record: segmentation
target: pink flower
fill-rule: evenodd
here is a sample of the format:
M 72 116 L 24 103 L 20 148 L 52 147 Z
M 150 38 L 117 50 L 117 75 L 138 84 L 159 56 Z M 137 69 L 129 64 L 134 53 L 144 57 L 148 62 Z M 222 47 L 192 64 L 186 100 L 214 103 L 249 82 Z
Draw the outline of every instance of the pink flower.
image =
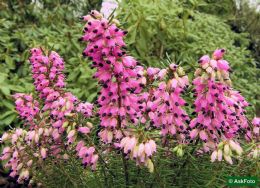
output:
M 20 93 L 18 93 L 12 96 L 16 99 L 15 103 L 16 105 L 16 109 L 22 119 L 26 120 L 26 124 L 33 126 L 35 126 L 33 120 L 38 114 L 40 110 L 39 107 L 39 103 L 37 100 L 33 99 L 32 95 L 28 95 Z
M 207 55 L 205 55 L 201 57 L 199 61 L 200 64 L 204 65 L 205 64 L 209 64 L 210 62 L 210 57 Z
M 193 129 L 190 133 L 190 135 L 191 139 L 192 139 L 196 138 L 199 132 L 199 130 L 197 129 Z
M 46 159 L 47 155 L 47 151 L 46 148 L 41 148 L 40 151 L 41 155 L 43 159 Z
M 81 103 L 77 106 L 76 111 L 82 113 L 85 117 L 89 118 L 88 117 L 92 116 L 93 104 L 86 102 L 85 103 Z
M 90 131 L 91 130 L 87 127 L 80 127 L 79 126 L 78 131 L 84 134 L 88 134 Z
M 150 139 L 145 141 L 141 143 L 138 143 L 138 140 L 136 139 L 137 138 L 133 136 L 131 137 L 124 137 L 121 141 L 119 146 L 124 152 L 124 153 L 132 159 L 135 160 L 138 165 L 142 164 L 146 164 L 148 160 L 150 160 L 149 158 L 153 157 L 152 156 L 156 151 L 156 145 L 155 141 Z
M 200 137 L 205 143 L 207 141 L 208 137 L 208 136 L 204 130 L 203 130 L 199 132 Z
M 254 119 L 253 117 L 252 124 L 259 127 L 260 125 L 260 118 L 256 117 Z
M 194 94 L 196 98 L 194 103 L 195 109 L 193 114 L 197 116 L 190 121 L 190 138 L 195 139 L 198 133 L 201 140 L 207 144 L 212 142 L 217 144 L 222 142 L 220 140 L 234 139 L 240 132 L 245 131 L 249 140 L 251 137 L 248 131 L 246 131 L 249 127 L 244 112 L 248 104 L 240 93 L 231 88 L 231 83 L 229 77 L 229 66 L 227 61 L 223 60 L 223 56 L 226 50 L 218 49 L 213 53 L 213 59 L 210 59 L 209 56 L 203 56 L 200 61 L 201 68 L 196 71 L 196 78 L 192 81 L 195 87 Z M 218 160 L 222 161 L 222 151 L 220 148 L 217 152 Z M 241 155 L 241 149 L 236 148 L 237 155 Z M 225 160 L 231 164 L 232 160 L 226 156 Z M 214 161 L 216 153 L 214 151 L 212 157 L 212 161 Z M 207 66 L 201 62 L 208 63 Z
M 91 14 L 91 16 L 84 16 L 83 18 L 87 23 L 84 29 L 84 36 L 80 39 L 88 43 L 83 53 L 84 56 L 88 56 L 93 62 L 92 66 L 98 69 L 94 76 L 102 87 L 97 101 L 99 105 L 98 113 L 100 118 L 102 129 L 107 129 L 100 132 L 99 135 L 103 142 L 110 143 L 114 137 L 114 132 L 127 125 L 132 124 L 136 124 L 141 116 L 141 110 L 138 103 L 143 85 L 147 82 L 142 78 L 143 74 L 143 68 L 137 65 L 137 61 L 132 57 L 126 54 L 122 47 L 126 46 L 122 38 L 128 33 L 122 30 L 112 23 L 108 23 L 108 21 L 100 16 L 96 17 Z M 119 120 L 121 123 L 119 126 Z
M 217 60 L 222 59 L 226 51 L 225 49 L 218 49 L 214 51 L 213 55 L 213 59 Z
M 147 68 L 148 76 L 148 81 L 152 83 L 157 81 L 156 78 L 159 81 L 158 86 L 150 89 L 148 95 L 145 100 L 145 106 L 143 114 L 147 113 L 147 114 L 151 121 L 150 120 L 152 126 L 161 127 L 161 133 L 164 137 L 168 134 L 172 135 L 176 135 L 181 142 L 185 141 L 185 137 L 184 134 L 186 134 L 187 124 L 189 122 L 189 118 L 183 107 L 187 105 L 185 101 L 181 96 L 188 84 L 188 77 L 185 76 L 182 68 L 172 63 L 169 67 L 169 69 L 165 69 L 159 70 L 152 68 Z M 171 78 L 167 81 L 165 77 L 166 74 L 172 74 L 174 78 Z

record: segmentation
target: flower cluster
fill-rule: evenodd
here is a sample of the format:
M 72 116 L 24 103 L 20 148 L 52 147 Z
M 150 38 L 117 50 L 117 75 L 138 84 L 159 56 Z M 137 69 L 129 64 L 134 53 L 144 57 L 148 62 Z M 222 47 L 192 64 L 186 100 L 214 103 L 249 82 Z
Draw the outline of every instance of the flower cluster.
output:
M 111 143 L 113 139 L 121 139 L 124 133 L 122 133 L 122 128 L 126 128 L 127 125 L 132 124 L 137 124 L 141 115 L 141 110 L 142 106 L 138 103 L 140 97 L 139 95 L 146 81 L 142 79 L 143 71 L 143 67 L 136 65 L 139 63 L 132 57 L 127 55 L 123 48 L 126 47 L 123 38 L 127 32 L 120 29 L 114 23 L 110 23 L 107 19 L 103 18 L 101 14 L 93 10 L 90 15 L 84 16 L 83 19 L 87 22 L 84 28 L 84 36 L 80 39 L 88 43 L 86 48 L 83 53 L 84 56 L 88 56 L 93 63 L 92 66 L 96 68 L 97 70 L 94 77 L 98 79 L 99 83 L 102 87 L 99 94 L 100 94 L 97 101 L 99 106 L 98 113 L 100 117 L 100 126 L 103 128 L 99 134 L 102 140 L 106 143 Z
M 124 49 L 125 45 L 123 38 L 126 32 L 117 27 L 116 23 L 106 20 L 101 14 L 96 11 L 92 11 L 90 15 L 84 16 L 83 20 L 87 22 L 84 28 L 84 36 L 79 40 L 87 42 L 87 46 L 82 55 L 89 57 L 97 71 L 94 76 L 102 87 L 97 102 L 99 106 L 98 114 L 101 120 L 100 124 L 102 128 L 99 135 L 104 143 L 113 143 L 116 147 L 121 140 L 129 137 L 134 138 L 138 138 L 138 136 L 132 134 L 133 130 L 129 129 L 129 125 L 144 124 L 150 123 L 150 127 L 160 128 L 163 136 L 170 135 L 175 136 L 179 143 L 187 143 L 199 137 L 204 143 L 204 150 L 216 150 L 221 142 L 234 143 L 238 144 L 238 142 L 232 140 L 240 134 L 245 132 L 248 128 L 248 124 L 245 115 L 245 108 L 248 104 L 238 91 L 235 91 L 231 86 L 231 81 L 229 78 L 230 67 L 228 62 L 223 59 L 225 49 L 218 49 L 212 54 L 212 59 L 206 55 L 199 60 L 200 67 L 195 72 L 195 78 L 193 82 L 195 86 L 194 92 L 196 97 L 194 104 L 196 117 L 191 120 L 183 107 L 188 105 L 181 96 L 187 89 L 189 82 L 187 77 L 181 67 L 174 64 L 170 64 L 169 68 L 162 69 L 149 67 L 146 71 L 133 57 L 127 55 Z M 239 156 L 242 152 L 236 152 Z
M 152 156 L 156 151 L 156 145 L 155 141 L 151 139 L 149 140 L 144 141 L 140 143 L 139 143 L 138 139 L 134 136 L 127 136 L 122 139 L 119 145 L 119 146 L 128 157 L 134 160 L 135 160 L 137 165 L 142 165 L 142 164 L 148 167 L 149 171 L 153 172 L 153 164 L 150 158 L 152 157 Z
M 89 147 L 86 147 L 84 142 L 82 141 L 78 142 L 78 143 L 76 147 L 76 150 L 78 155 L 82 160 L 84 167 L 89 166 L 91 166 L 92 170 L 95 170 L 96 168 L 97 163 L 98 159 L 98 155 L 96 154 L 95 153 L 95 148 L 92 146 L 88 148 Z
M 47 101 L 52 101 L 58 98 L 59 96 L 59 90 L 65 86 L 64 80 L 65 78 L 64 74 L 62 72 L 64 69 L 64 63 L 62 59 L 56 52 L 52 51 L 49 56 L 45 56 L 43 51 L 39 48 L 34 48 L 30 51 L 31 53 L 30 62 L 32 66 L 32 76 L 34 80 L 35 89 L 40 93 L 40 97 L 49 100 Z
M 213 54 L 213 59 L 206 55 L 202 57 L 199 61 L 200 68 L 197 69 L 195 73 L 196 78 L 192 81 L 195 86 L 194 92 L 196 97 L 194 104 L 196 117 L 191 120 L 190 127 L 192 129 L 190 133 L 190 138 L 194 139 L 198 136 L 204 142 L 207 149 L 212 149 L 217 148 L 222 141 L 235 143 L 231 140 L 236 137 L 240 132 L 244 131 L 249 127 L 245 115 L 245 108 L 248 104 L 238 91 L 235 91 L 231 86 L 231 82 L 229 78 L 229 72 L 230 68 L 228 62 L 222 59 L 225 52 L 225 49 L 217 49 Z M 225 158 L 230 164 L 231 162 L 230 158 Z M 236 153 L 240 155 L 241 151 Z
M 152 163 L 150 159 L 148 159 L 155 151 L 156 146 L 154 141 L 152 140 L 146 143 L 146 148 L 152 147 L 152 152 L 146 154 L 142 149 L 143 144 L 137 145 L 136 138 L 132 133 L 136 131 L 131 130 L 130 125 L 136 125 L 141 122 L 145 124 L 146 120 L 143 116 L 143 112 L 145 109 L 144 99 L 147 99 L 147 95 L 143 93 L 143 89 L 146 84 L 146 77 L 144 77 L 145 70 L 134 58 L 126 54 L 125 49 L 125 44 L 122 38 L 128 33 L 120 29 L 115 23 L 111 23 L 99 13 L 93 10 L 90 15 L 84 16 L 83 19 L 87 22 L 84 28 L 84 35 L 80 40 L 87 42 L 87 47 L 83 52 L 83 56 L 87 56 L 93 62 L 92 66 L 96 68 L 96 72 L 94 76 L 102 87 L 99 93 L 100 94 L 97 101 L 99 107 L 98 112 L 102 129 L 99 133 L 101 140 L 106 143 L 113 143 L 114 146 L 123 149 L 128 148 L 132 154 L 129 154 L 137 163 L 139 165 L 143 164 L 150 167 Z M 138 155 L 133 149 L 140 148 L 140 151 Z M 130 137 L 133 142 L 129 145 L 128 141 Z M 124 141 L 126 145 L 122 145 Z M 131 144 L 134 147 L 130 147 Z
M 233 156 L 232 150 L 236 154 L 240 156 L 241 155 L 243 151 L 239 143 L 232 140 L 226 140 L 228 141 L 220 142 L 218 145 L 216 151 L 215 149 L 211 155 L 211 162 L 213 162 L 217 159 L 218 161 L 222 161 L 222 157 L 224 157 L 225 161 L 226 161 L 231 164 L 233 164 L 233 162 L 231 156 Z
M 49 56 L 45 56 L 41 48 L 32 48 L 30 60 L 32 67 L 32 76 L 34 80 L 35 88 L 39 95 L 39 101 L 42 100 L 42 107 L 39 103 L 32 95 L 21 94 L 19 93 L 14 95 L 16 105 L 16 109 L 22 119 L 30 126 L 29 130 L 25 129 L 17 129 L 11 130 L 2 136 L 2 142 L 9 146 L 4 148 L 1 159 L 7 161 L 5 167 L 10 167 L 12 171 L 10 175 L 14 177 L 18 175 L 18 182 L 22 182 L 28 178 L 31 171 L 31 166 L 36 166 L 49 156 L 58 159 L 68 159 L 68 150 L 74 150 L 78 143 L 80 137 L 90 133 L 92 126 L 91 122 L 86 122 L 86 118 L 92 117 L 93 105 L 87 102 L 81 102 L 71 93 L 65 91 L 65 76 L 62 72 L 64 68 L 64 63 L 62 59 L 57 53 L 52 51 Z M 98 157 L 95 153 L 95 149 L 93 146 L 92 153 L 87 160 L 79 155 L 84 166 L 90 166 L 95 170 Z M 82 113 L 83 119 L 79 116 Z
M 188 78 L 185 74 L 182 68 L 172 63 L 167 69 L 149 68 L 147 70 L 147 76 L 150 83 L 158 82 L 158 87 L 151 87 L 148 92 L 149 94 L 148 100 L 146 102 L 146 111 L 150 120 L 150 124 L 156 127 L 161 127 L 161 133 L 164 137 L 168 134 L 173 135 L 177 135 L 177 139 L 182 143 L 185 139 L 185 135 L 187 134 L 187 130 L 189 121 L 189 117 L 183 107 L 184 106 L 188 105 L 181 95 L 185 90 L 189 83 Z
M 22 119 L 24 119 L 26 123 L 32 126 L 34 126 L 35 125 L 33 121 L 35 117 L 39 112 L 39 103 L 38 101 L 34 99 L 32 95 L 28 95 L 20 93 L 18 93 L 14 95 L 15 101 L 16 109 Z
M 31 51 L 30 61 L 32 65 L 32 71 L 36 90 L 39 92 L 39 96 L 44 99 L 43 111 L 50 111 L 50 117 L 51 115 L 50 123 L 53 127 L 58 129 L 58 130 L 61 135 L 64 131 L 68 131 L 68 145 L 75 141 L 76 130 L 75 127 L 75 123 L 72 123 L 72 126 L 67 126 L 71 123 L 67 120 L 77 112 L 88 118 L 92 115 L 93 105 L 87 102 L 81 102 L 71 93 L 64 90 L 65 83 L 64 82 L 65 76 L 63 73 L 64 67 L 64 63 L 61 57 L 57 53 L 52 51 L 48 57 L 44 55 L 41 49 L 37 48 L 33 48 Z M 87 130 L 82 132 L 89 132 L 89 131 L 89 127 L 83 128 Z M 82 128 L 78 129 L 82 130 Z
M 12 177 L 19 176 L 18 181 L 21 184 L 24 180 L 28 180 L 29 176 L 32 166 L 36 166 L 36 164 L 42 163 L 46 158 L 48 156 L 54 156 L 59 159 L 67 159 L 68 155 L 62 149 L 63 142 L 62 141 L 60 135 L 56 129 L 51 127 L 47 127 L 43 124 L 33 128 L 32 130 L 27 131 L 23 129 L 18 128 L 13 130 L 8 133 L 4 133 L 2 137 L 2 142 L 11 145 L 4 148 L 0 160 L 9 161 L 5 164 L 5 168 L 10 168 L 11 170 L 10 176 Z
M 55 127 L 60 128 L 65 118 L 65 115 L 70 114 L 73 109 L 74 105 L 77 101 L 77 98 L 68 92 L 66 93 L 63 89 L 65 85 L 64 81 L 65 77 L 62 72 L 64 69 L 64 63 L 61 57 L 57 53 L 52 51 L 49 56 L 45 56 L 43 52 L 40 48 L 32 48 L 31 53 L 30 62 L 32 66 L 32 70 L 35 88 L 39 93 L 40 98 L 44 99 L 44 105 L 43 110 L 45 111 L 50 110 L 53 122 L 52 123 Z
M 87 118 L 91 117 L 92 115 L 93 108 L 93 104 L 86 102 L 82 103 L 84 102 L 80 103 L 79 103 L 76 109 L 76 111 L 80 113 Z

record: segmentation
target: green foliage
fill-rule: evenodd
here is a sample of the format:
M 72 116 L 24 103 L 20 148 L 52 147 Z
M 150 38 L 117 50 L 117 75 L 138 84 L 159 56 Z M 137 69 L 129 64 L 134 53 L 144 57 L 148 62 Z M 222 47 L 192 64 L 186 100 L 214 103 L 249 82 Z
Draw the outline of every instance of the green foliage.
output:
M 237 10 L 237 3 L 238 3 L 245 0 L 217 0 L 219 1 L 211 0 L 202 0 L 200 6 L 198 6 L 199 11 L 204 12 L 208 14 L 217 15 L 217 16 L 222 18 L 223 19 L 229 19 L 232 17 L 234 17 Z
M 68 88 L 77 96 L 83 100 L 93 101 L 96 95 L 96 82 L 91 79 L 93 71 L 89 67 L 85 60 L 82 59 L 81 53 L 83 48 L 77 40 L 81 36 L 82 30 L 82 23 L 78 20 L 79 16 L 87 13 L 90 9 L 99 7 L 101 1 L 97 0 L 88 2 L 82 1 L 47 0 L 35 3 L 31 3 L 31 1 L 13 1 L 9 0 L 0 2 L 0 31 L 1 35 L 0 42 L 0 67 L 1 71 L 0 76 L 0 133 L 12 123 L 18 125 L 19 123 L 16 119 L 16 114 L 11 94 L 18 92 L 32 92 L 33 88 L 28 59 L 30 48 L 40 46 L 44 48 L 56 50 L 64 59 L 66 63 L 66 69 Z
M 194 155 L 194 146 L 185 149 L 185 155 L 181 158 L 176 156 L 171 153 L 171 149 L 163 150 L 159 149 L 154 159 L 155 163 L 155 169 L 154 173 L 149 173 L 146 167 L 140 167 L 136 166 L 134 161 L 130 160 L 126 161 L 127 167 L 127 176 L 128 180 L 127 187 L 136 188 L 155 188 L 162 187 L 166 188 L 170 187 L 175 188 L 182 188 L 180 187 L 194 188 L 225 187 L 228 176 L 258 176 L 260 167 L 258 162 L 249 159 L 245 159 L 242 161 L 236 161 L 235 165 L 230 165 L 223 162 L 211 163 L 208 155 L 200 156 Z M 108 154 L 103 155 L 107 164 L 107 168 L 104 167 L 104 163 L 100 160 L 96 171 L 92 172 L 88 169 L 84 169 L 80 164 L 78 160 L 71 158 L 65 164 L 61 159 L 55 163 L 51 160 L 46 161 L 44 166 L 36 171 L 35 182 L 40 182 L 45 187 L 51 188 L 60 187 L 70 187 L 77 188 L 79 187 L 94 188 L 98 187 L 103 188 L 119 188 L 126 187 L 126 183 L 122 155 L 113 152 Z
M 248 34 L 242 32 L 250 30 L 241 30 L 236 34 L 225 21 L 225 17 L 230 16 L 235 11 L 231 1 L 223 0 L 219 4 L 214 1 L 206 1 L 188 0 L 184 1 L 170 0 L 136 0 L 132 1 L 123 1 L 118 12 L 118 17 L 123 27 L 129 31 L 127 38 L 130 53 L 146 65 L 162 67 L 162 61 L 166 59 L 166 53 L 177 63 L 182 65 L 192 79 L 193 72 L 197 66 L 197 60 L 202 54 L 210 53 L 217 48 L 226 48 L 228 52 L 226 57 L 234 71 L 232 78 L 235 88 L 240 89 L 249 101 L 259 109 L 259 79 L 257 75 L 259 71 L 248 47 L 249 45 Z M 82 100 L 94 101 L 96 94 L 96 82 L 91 78 L 93 72 L 82 58 L 81 53 L 84 47 L 76 40 L 81 36 L 82 26 L 77 17 L 84 14 L 93 7 L 99 7 L 100 0 L 83 1 L 53 0 L 35 1 L 40 3 L 33 3 L 29 0 L 9 1 L 0 1 L 0 70 L 0 133 L 11 124 L 20 125 L 17 119 L 11 94 L 18 92 L 33 92 L 32 80 L 30 76 L 28 57 L 28 48 L 39 46 L 57 51 L 65 59 L 68 88 Z M 250 160 L 236 161 L 236 164 L 231 166 L 224 163 L 210 163 L 208 155 L 198 157 L 193 155 L 193 146 L 186 149 L 184 158 L 178 158 L 170 152 L 159 150 L 155 159 L 155 172 L 151 174 L 146 168 L 139 168 L 131 161 L 127 161 L 129 187 L 224 187 L 226 183 L 226 176 L 259 175 L 259 162 Z M 47 159 L 42 167 L 36 170 L 35 181 L 41 183 L 45 187 L 125 187 L 125 174 L 121 154 L 110 153 L 103 156 L 110 170 L 100 161 L 97 171 L 93 173 L 81 166 L 80 161 L 72 158 L 65 164 L 62 160 L 55 163 L 52 159 Z M 247 14 L 239 23 L 241 27 L 246 23 L 251 14 Z M 255 109 L 251 108 L 249 115 L 253 115 Z M 255 35 L 259 30 L 250 33 L 250 37 Z
M 251 40 L 249 48 L 253 53 L 257 61 L 257 65 L 259 69 L 260 67 L 260 14 L 259 10 L 258 13 L 254 8 L 250 8 L 247 2 L 243 0 L 242 0 L 240 4 L 240 9 L 237 10 L 234 18 L 229 21 L 233 27 L 238 32 L 248 32 L 250 40 Z
M 258 7 L 254 7 L 249 5 L 249 1 L 245 0 L 221 0 L 217 1 L 211 0 L 205 0 L 207 6 L 203 6 L 199 8 L 201 11 L 219 16 L 223 19 L 227 21 L 231 26 L 232 30 L 238 33 L 245 32 L 249 33 L 249 37 L 250 41 L 249 49 L 253 52 L 254 58 L 256 58 L 258 65 L 258 69 L 260 66 L 259 64 L 260 58 L 260 12 L 255 9 Z
M 83 168 L 81 164 L 80 165 L 80 161 L 75 158 L 73 158 L 73 154 L 67 161 L 62 160 L 54 161 L 55 160 L 49 158 L 40 169 L 36 169 L 35 171 L 34 182 L 39 185 L 39 182 L 43 187 L 54 188 L 60 187 L 65 188 L 71 188 L 92 187 L 102 187 L 102 181 L 99 176 L 98 178 L 98 173 L 94 173 L 89 170 Z
M 255 61 L 252 57 L 251 52 L 247 49 L 249 44 L 248 34 L 244 33 L 236 33 L 231 30 L 230 26 L 226 24 L 224 19 L 211 14 L 205 13 L 205 11 L 200 11 L 201 7 L 212 6 L 212 4 L 208 4 L 203 1 L 189 0 L 185 1 L 169 0 L 162 1 L 158 0 L 153 1 L 145 0 L 137 0 L 135 1 L 123 1 L 121 8 L 118 11 L 118 18 L 122 24 L 129 32 L 127 39 L 130 52 L 143 63 L 152 66 L 162 66 L 161 61 L 166 58 L 166 52 L 177 64 L 181 64 L 192 79 L 194 70 L 197 66 L 197 62 L 198 58 L 205 54 L 211 54 L 217 48 L 223 48 L 227 49 L 227 55 L 224 57 L 229 61 L 234 72 L 231 78 L 236 89 L 241 90 L 246 99 L 258 108 L 260 104 L 259 97 L 259 90 L 260 90 L 258 74 L 260 69 L 256 69 L 256 65 Z M 255 109 L 254 107 L 249 110 L 251 116 L 255 115 Z

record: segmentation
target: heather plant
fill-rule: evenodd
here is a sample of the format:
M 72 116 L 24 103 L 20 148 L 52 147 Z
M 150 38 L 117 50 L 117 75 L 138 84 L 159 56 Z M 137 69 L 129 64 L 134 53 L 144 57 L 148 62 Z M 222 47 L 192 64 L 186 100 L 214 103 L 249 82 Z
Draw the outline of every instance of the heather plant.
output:
M 249 127 L 245 115 L 245 108 L 248 104 L 238 91 L 232 89 L 229 73 L 230 68 L 228 62 L 222 59 L 225 52 L 225 49 L 217 49 L 213 54 L 213 59 L 206 55 L 202 57 L 199 61 L 201 68 L 197 69 L 195 73 L 196 78 L 192 81 L 195 86 L 195 93 L 196 99 L 194 103 L 195 107 L 196 118 L 192 119 L 190 126 L 192 130 L 189 136 L 193 139 L 198 136 L 204 143 L 204 150 L 208 151 L 213 148 L 214 151 L 211 156 L 211 161 L 214 162 L 218 156 L 218 161 L 222 161 L 222 151 L 224 147 L 224 159 L 231 164 L 233 164 L 231 157 L 231 149 L 235 151 L 237 155 L 242 155 L 242 149 L 238 143 L 233 141 L 234 137 L 238 135 L 238 132 L 246 132 Z M 250 139 L 247 134 L 246 135 L 246 139 Z
M 32 48 L 30 60 L 32 69 L 32 76 L 34 80 L 34 86 L 39 96 L 35 97 L 27 94 L 18 93 L 14 95 L 17 112 L 24 121 L 24 125 L 28 129 L 17 128 L 3 134 L 2 138 L 2 142 L 13 144 L 11 147 L 5 147 L 0 160 L 7 160 L 5 166 L 11 169 L 10 177 L 18 176 L 18 182 L 21 183 L 29 179 L 31 168 L 38 167 L 42 164 L 47 157 L 54 157 L 54 160 L 67 160 L 69 156 L 66 152 L 73 148 L 81 159 L 84 166 L 90 166 L 95 170 L 98 156 L 95 152 L 95 147 L 86 147 L 84 139 L 78 142 L 76 138 L 89 133 L 92 127 L 91 123 L 87 121 L 92 114 L 93 105 L 86 102 L 80 102 L 72 93 L 64 91 L 65 83 L 65 77 L 63 73 L 64 63 L 61 57 L 55 51 L 45 52 L 39 48 Z
M 37 95 L 18 93 L 14 95 L 16 109 L 25 127 L 12 129 L 3 134 L 1 141 L 4 145 L 1 157 L 5 167 L 10 169 L 10 176 L 16 177 L 19 183 L 30 180 L 30 183 L 39 182 L 46 187 L 51 180 L 47 176 L 59 172 L 68 178 L 68 185 L 75 187 L 80 186 L 99 185 L 99 182 L 93 183 L 93 178 L 104 179 L 104 187 L 113 187 L 117 176 L 124 175 L 124 181 L 126 188 L 135 181 L 145 185 L 139 178 L 130 180 L 129 176 L 134 174 L 145 177 L 152 183 L 156 181 L 160 186 L 175 185 L 163 178 L 164 165 L 171 169 L 176 180 L 184 168 L 189 165 L 187 161 L 190 156 L 193 160 L 207 156 L 208 160 L 212 162 L 225 160 L 230 165 L 234 164 L 241 165 L 243 161 L 254 164 L 254 159 L 259 159 L 259 117 L 249 121 L 246 115 L 246 108 L 249 104 L 240 93 L 232 87 L 229 74 L 231 70 L 228 62 L 224 59 L 225 49 L 216 49 L 211 58 L 207 55 L 202 56 L 198 62 L 199 66 L 195 72 L 195 77 L 192 82 L 194 86 L 189 84 L 189 78 L 185 73 L 183 68 L 169 59 L 163 68 L 150 67 L 146 68 L 126 51 L 126 45 L 123 37 L 128 33 L 120 27 L 119 21 L 112 18 L 106 19 L 97 11 L 91 11 L 90 15 L 83 16 L 82 20 L 86 22 L 83 30 L 84 35 L 79 39 L 87 44 L 82 55 L 92 61 L 91 67 L 96 71 L 93 77 L 97 79 L 100 89 L 96 102 L 92 103 L 81 101 L 65 88 L 64 61 L 56 52 L 45 50 L 41 48 L 34 48 L 30 50 L 30 62 L 34 87 Z M 117 157 L 122 158 L 122 168 L 115 168 L 118 164 Z M 194 113 L 190 113 L 186 109 L 188 105 L 194 107 Z M 82 182 L 74 181 L 77 173 Z M 181 169 L 174 171 L 174 165 L 180 165 Z M 190 98 L 190 92 L 194 92 L 194 98 Z M 93 172 L 82 168 L 90 167 Z M 182 157 L 187 157 L 182 164 Z M 227 164 L 222 163 L 223 170 Z M 171 163 L 167 158 L 174 159 Z M 73 168 L 75 172 L 69 171 Z M 193 101 L 193 105 L 188 101 Z

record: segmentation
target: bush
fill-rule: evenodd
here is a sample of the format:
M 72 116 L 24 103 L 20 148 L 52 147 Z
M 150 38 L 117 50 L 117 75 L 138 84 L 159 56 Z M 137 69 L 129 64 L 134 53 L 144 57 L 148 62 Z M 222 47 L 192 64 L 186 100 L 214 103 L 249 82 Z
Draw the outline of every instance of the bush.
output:
M 257 75 L 259 71 L 256 67 L 256 63 L 248 49 L 250 42 L 246 33 L 240 33 L 248 30 L 239 29 L 239 33 L 233 32 L 224 17 L 229 14 L 226 8 L 222 9 L 221 5 L 216 7 L 209 2 L 205 3 L 190 0 L 184 2 L 167 0 L 162 1 L 135 0 L 137 1 L 123 1 L 118 11 L 117 17 L 129 32 L 127 39 L 129 46 L 128 51 L 140 60 L 144 65 L 165 68 L 165 64 L 172 60 L 183 67 L 188 74 L 189 78 L 193 80 L 193 72 L 198 67 L 197 60 L 201 55 L 209 53 L 220 46 L 227 49 L 226 59 L 230 62 L 234 72 L 231 76 L 235 87 L 241 90 L 248 100 L 259 109 L 259 88 Z M 69 90 L 82 100 L 95 101 L 97 93 L 96 82 L 92 77 L 93 72 L 82 58 L 81 52 L 83 48 L 76 40 L 81 36 L 82 26 L 76 19 L 88 10 L 90 6 L 96 5 L 93 1 L 86 3 L 79 3 L 82 1 L 45 1 L 41 4 L 24 1 L 6 1 L 0 3 L 0 22 L 3 27 L 0 28 L 1 37 L 0 42 L 1 63 L 0 84 L 0 97 L 4 100 L 0 100 L 0 130 L 9 129 L 7 125 L 18 126 L 24 122 L 17 120 L 11 95 L 17 92 L 34 92 L 27 61 L 29 48 L 33 46 L 44 46 L 48 49 L 59 51 L 66 63 L 66 73 Z M 66 161 L 55 161 L 48 157 L 41 168 L 33 169 L 35 181 L 47 187 L 122 187 L 126 184 L 125 163 L 128 169 L 128 186 L 137 187 L 218 187 L 225 186 L 227 176 L 257 176 L 259 172 L 258 163 L 250 159 L 238 160 L 234 167 L 223 163 L 211 163 L 208 156 L 198 156 L 193 152 L 202 145 L 191 144 L 182 151 L 186 151 L 183 157 L 179 157 L 172 151 L 173 145 L 168 148 L 159 147 L 154 159 L 155 173 L 149 173 L 146 168 L 137 167 L 133 161 L 124 161 L 121 154 L 113 151 L 109 154 L 104 154 L 107 166 L 100 165 L 94 173 L 84 169 L 73 153 L 68 152 L 70 158 Z M 92 137 L 96 147 L 101 147 L 97 135 L 100 130 L 100 126 L 95 126 Z M 253 116 L 255 109 L 253 105 L 249 111 L 249 117 Z M 243 145 L 247 153 L 254 145 Z M 223 15 L 213 14 L 218 10 L 222 10 Z M 186 97 L 188 102 L 192 102 L 190 95 Z M 98 125 L 97 117 L 93 122 Z M 187 108 L 187 112 L 191 112 L 192 108 Z M 228 4 L 233 5 L 228 1 L 224 1 Z M 217 9 L 212 12 L 212 7 Z
M 172 63 L 168 56 L 165 62 L 170 65 L 162 69 L 152 68 L 145 69 L 132 57 L 126 54 L 123 39 L 126 32 L 118 28 L 113 24 L 116 20 L 102 20 L 98 12 L 93 11 L 91 16 L 82 17 L 85 21 L 89 21 L 88 26 L 84 28 L 84 36 L 80 39 L 87 42 L 87 48 L 83 51 L 83 56 L 88 56 L 96 70 L 95 75 L 101 88 L 95 107 L 91 104 L 80 101 L 64 88 L 64 63 L 58 54 L 41 48 L 32 48 L 30 60 L 35 86 L 38 96 L 19 94 L 15 95 L 16 110 L 29 128 L 10 130 L 2 136 L 2 141 L 7 145 L 3 150 L 2 160 L 6 161 L 6 167 L 10 167 L 12 176 L 19 175 L 19 182 L 27 181 L 31 173 L 35 181 L 47 187 L 54 187 L 58 185 L 64 187 L 91 186 L 117 187 L 137 185 L 141 187 L 152 186 L 166 186 L 177 187 L 186 186 L 201 187 L 202 183 L 205 187 L 216 186 L 224 186 L 226 175 L 257 175 L 257 169 L 256 160 L 259 156 L 259 129 L 260 119 L 256 118 L 250 124 L 244 113 L 248 104 L 240 94 L 232 88 L 229 73 L 230 69 L 228 63 L 223 58 L 225 49 L 217 49 L 213 54 L 211 60 L 209 56 L 204 56 L 198 61 L 200 67 L 195 70 L 194 90 L 188 86 L 188 79 L 182 67 Z M 185 112 L 188 103 L 182 99 L 183 95 L 193 101 L 192 91 L 196 99 L 194 103 L 195 113 L 190 114 Z M 214 172 L 209 171 L 210 162 L 205 161 L 205 156 L 201 154 L 211 152 L 211 162 L 220 161 L 213 164 Z M 98 171 L 93 174 L 81 167 L 75 157 L 82 158 L 82 165 Z M 222 163 L 222 155 L 229 164 L 235 163 L 237 167 L 230 167 Z M 149 174 L 142 166 L 146 166 L 151 173 Z M 240 144 L 245 148 L 243 156 Z M 96 122 L 94 127 L 88 120 Z M 95 166 L 99 157 L 100 165 Z M 197 173 L 199 169 L 202 174 Z M 93 180 L 98 177 L 98 181 Z M 244 167 L 243 171 L 239 170 Z

